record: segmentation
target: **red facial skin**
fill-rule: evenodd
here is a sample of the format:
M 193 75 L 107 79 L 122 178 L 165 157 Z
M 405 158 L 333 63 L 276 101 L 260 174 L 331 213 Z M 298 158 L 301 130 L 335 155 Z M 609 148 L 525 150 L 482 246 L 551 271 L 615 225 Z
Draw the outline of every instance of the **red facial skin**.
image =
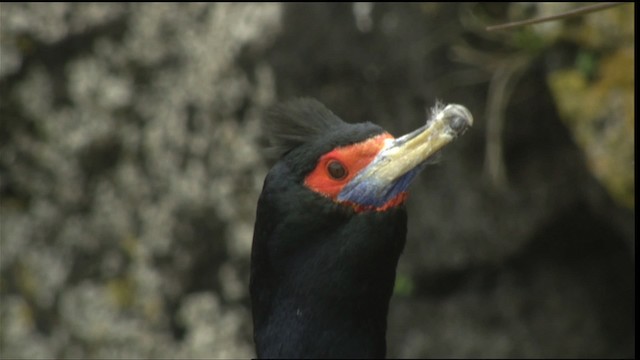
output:
M 337 148 L 321 156 L 315 168 L 305 179 L 305 185 L 311 190 L 331 199 L 336 202 L 341 202 L 336 199 L 344 187 L 364 168 L 371 163 L 376 156 L 383 148 L 386 139 L 393 139 L 393 136 L 388 133 L 384 133 L 359 143 Z M 405 202 L 407 196 L 406 192 L 402 192 L 382 206 L 377 208 L 369 206 L 365 206 L 350 202 L 343 202 L 353 207 L 356 212 L 360 212 L 369 210 L 384 211 L 392 207 L 398 206 Z M 335 178 L 329 171 L 329 165 L 335 161 L 339 162 L 347 172 L 339 178 Z

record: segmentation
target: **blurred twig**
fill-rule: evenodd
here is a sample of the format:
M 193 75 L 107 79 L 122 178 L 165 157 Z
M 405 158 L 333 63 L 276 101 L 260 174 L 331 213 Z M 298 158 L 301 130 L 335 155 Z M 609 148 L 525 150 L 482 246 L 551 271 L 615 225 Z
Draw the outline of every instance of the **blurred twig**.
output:
M 497 190 L 503 190 L 508 186 L 507 172 L 505 166 L 502 137 L 505 120 L 505 112 L 513 91 L 521 77 L 535 57 L 530 53 L 526 52 L 520 53 L 495 53 L 479 50 L 468 44 L 464 43 L 452 47 L 452 56 L 456 61 L 471 64 L 488 74 L 487 79 L 489 83 L 485 114 L 486 124 L 485 143 L 486 147 L 484 165 L 484 175 L 488 180 L 490 185 Z
M 568 18 L 602 10 L 612 7 L 625 4 L 624 2 L 603 2 L 578 8 L 558 14 L 537 18 L 513 22 L 497 25 L 486 27 L 486 31 L 504 30 L 522 26 L 536 24 L 561 19 Z
M 496 189 L 504 189 L 507 185 L 507 179 L 505 166 L 505 162 L 503 156 L 503 145 L 502 136 L 504 124 L 506 108 L 509 102 L 510 97 L 520 77 L 528 67 L 532 60 L 532 56 L 526 55 L 517 55 L 507 58 L 500 63 L 491 79 L 489 86 L 485 119 L 487 120 L 485 164 L 484 163 L 485 174 Z

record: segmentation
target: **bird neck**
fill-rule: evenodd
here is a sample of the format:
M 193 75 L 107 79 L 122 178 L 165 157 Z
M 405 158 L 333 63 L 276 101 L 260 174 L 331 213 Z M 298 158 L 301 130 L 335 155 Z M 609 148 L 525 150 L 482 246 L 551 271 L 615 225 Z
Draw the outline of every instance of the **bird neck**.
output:
M 406 231 L 406 216 L 403 210 L 392 214 L 383 215 L 375 212 L 358 215 L 349 221 L 346 229 L 311 232 L 307 237 L 289 241 L 298 243 L 295 255 L 280 258 L 276 261 L 254 261 L 252 290 L 254 315 L 254 336 L 259 357 L 289 357 L 344 358 L 348 357 L 379 358 L 386 356 L 386 327 L 389 302 L 393 291 L 397 262 L 403 247 Z M 289 231 L 278 236 L 291 236 Z M 307 246 L 300 246 L 305 241 Z
M 388 307 L 391 291 L 364 291 L 340 296 L 317 294 L 313 296 L 300 293 L 286 297 L 276 295 L 267 321 L 256 325 L 256 344 L 259 357 L 322 358 L 383 358 L 386 352 L 386 328 Z
M 373 357 L 380 358 L 385 356 L 386 344 L 385 338 L 388 308 L 393 289 L 397 263 L 406 240 L 406 212 L 402 206 L 382 212 L 372 211 L 357 213 L 307 190 L 292 186 L 278 186 L 264 182 L 272 191 L 262 193 L 258 206 L 252 253 L 250 286 L 254 328 L 254 338 L 258 357 L 319 358 Z

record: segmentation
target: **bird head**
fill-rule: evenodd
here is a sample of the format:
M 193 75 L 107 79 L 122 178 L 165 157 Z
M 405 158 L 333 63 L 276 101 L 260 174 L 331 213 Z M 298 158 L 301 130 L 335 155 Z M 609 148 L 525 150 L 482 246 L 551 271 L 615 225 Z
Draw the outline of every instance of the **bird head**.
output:
M 406 135 L 396 138 L 380 127 L 371 123 L 347 124 L 341 120 L 322 104 L 312 99 L 299 99 L 279 105 L 270 112 L 270 132 L 276 151 L 284 155 L 284 160 L 293 164 L 292 169 L 300 169 L 298 175 L 306 188 L 336 203 L 349 207 L 357 212 L 368 211 L 383 211 L 405 203 L 407 189 L 415 177 L 437 152 L 468 129 L 474 123 L 471 114 L 463 105 L 451 104 L 446 106 L 438 105 L 431 111 L 431 116 L 424 126 Z

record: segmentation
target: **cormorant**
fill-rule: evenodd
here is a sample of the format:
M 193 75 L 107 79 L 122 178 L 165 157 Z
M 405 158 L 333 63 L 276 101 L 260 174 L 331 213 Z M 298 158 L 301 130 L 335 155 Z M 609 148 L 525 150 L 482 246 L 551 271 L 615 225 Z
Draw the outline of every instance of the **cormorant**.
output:
M 259 358 L 348 358 L 380 358 L 386 355 L 386 331 L 388 307 L 394 285 L 397 262 L 405 244 L 407 227 L 407 215 L 403 204 L 409 184 L 425 166 L 429 158 L 471 126 L 473 118 L 466 108 L 460 105 L 437 106 L 424 126 L 396 140 L 382 128 L 371 123 L 350 124 L 343 121 L 315 99 L 298 99 L 278 105 L 267 114 L 265 128 L 280 159 L 267 174 L 258 203 L 252 248 L 250 288 L 256 350 Z

